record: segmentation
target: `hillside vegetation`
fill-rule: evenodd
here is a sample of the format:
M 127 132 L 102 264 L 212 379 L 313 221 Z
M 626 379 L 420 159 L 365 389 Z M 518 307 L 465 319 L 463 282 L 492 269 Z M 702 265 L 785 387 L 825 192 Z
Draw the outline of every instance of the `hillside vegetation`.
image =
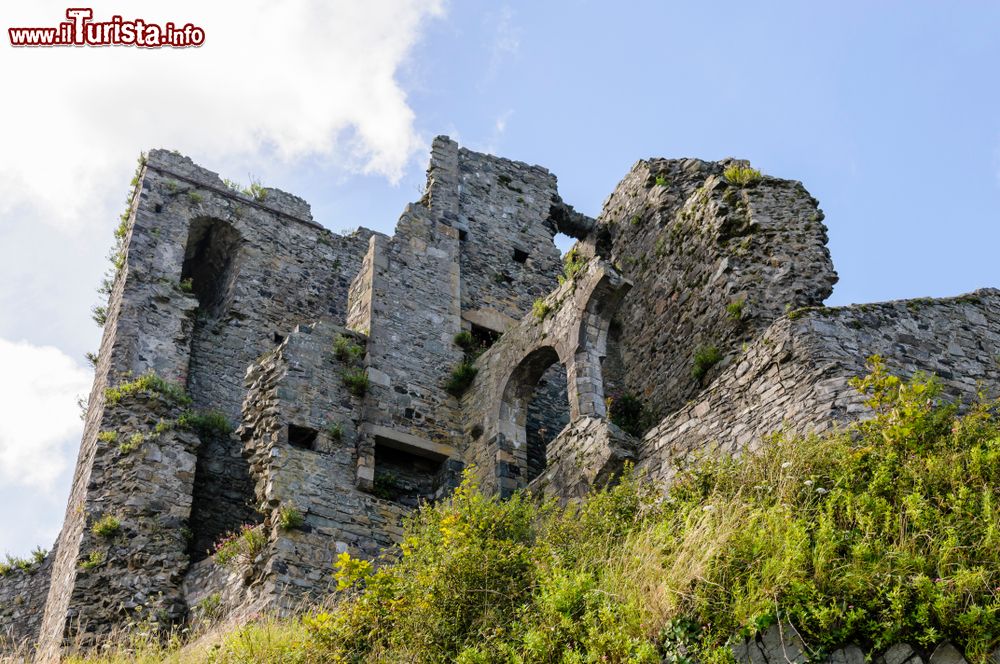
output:
M 1000 644 L 1000 430 L 995 403 L 975 403 L 962 415 L 942 400 L 936 380 L 919 376 L 906 383 L 888 374 L 876 357 L 869 376 L 856 380 L 875 416 L 838 433 L 815 437 L 777 436 L 764 442 L 759 453 L 736 460 L 706 460 L 682 474 L 665 499 L 636 472 L 627 472 L 619 484 L 569 508 L 521 495 L 504 502 L 483 496 L 469 475 L 451 499 L 415 512 L 392 563 L 379 566 L 343 555 L 334 569 L 340 589 L 327 605 L 294 619 L 263 619 L 179 650 L 144 639 L 123 642 L 103 658 L 230 662 L 592 662 L 729 661 L 731 638 L 760 631 L 778 620 L 794 625 L 814 658 L 850 642 L 876 653 L 901 640 L 928 647 L 949 638 L 976 664 Z

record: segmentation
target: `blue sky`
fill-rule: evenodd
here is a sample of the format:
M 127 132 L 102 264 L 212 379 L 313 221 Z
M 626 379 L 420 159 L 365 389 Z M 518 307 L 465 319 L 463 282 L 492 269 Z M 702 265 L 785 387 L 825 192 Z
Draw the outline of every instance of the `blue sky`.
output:
M 646 157 L 746 158 L 767 174 L 801 180 L 825 210 L 833 258 L 841 278 L 828 305 L 959 293 L 1000 283 L 994 255 L 1000 240 L 1000 91 L 995 70 L 1000 54 L 1000 4 L 908 2 L 769 3 L 447 2 L 419 0 L 380 3 L 222 2 L 209 8 L 187 1 L 143 4 L 145 17 L 189 20 L 206 26 L 206 47 L 190 51 L 148 52 L 126 49 L 0 50 L 0 77 L 20 102 L 0 108 L 0 353 L 8 386 L 0 404 L 0 498 L 9 508 L 0 519 L 0 551 L 24 554 L 35 544 L 50 545 L 61 519 L 79 435 L 79 420 L 69 397 L 90 385 L 81 354 L 96 347 L 100 335 L 88 316 L 136 153 L 150 147 L 175 147 L 224 176 L 246 180 L 249 173 L 311 201 L 315 219 L 336 230 L 362 225 L 389 233 L 405 204 L 419 196 L 430 138 L 444 132 L 468 147 L 542 165 L 557 174 L 563 198 L 591 216 L 636 160 Z M 7 26 L 56 23 L 66 6 L 48 1 L 8 3 L 0 14 Z M 96 15 L 134 14 L 134 2 L 96 2 Z M 254 33 L 278 25 L 280 34 Z

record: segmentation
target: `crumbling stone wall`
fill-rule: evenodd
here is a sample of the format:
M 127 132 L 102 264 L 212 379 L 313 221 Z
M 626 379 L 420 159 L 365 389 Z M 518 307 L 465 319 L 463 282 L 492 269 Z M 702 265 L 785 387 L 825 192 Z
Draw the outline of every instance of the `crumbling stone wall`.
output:
M 46 599 L 48 594 L 53 556 L 51 552 L 42 562 L 27 569 L 16 568 L 0 578 L 0 653 L 29 647 L 36 642 Z
M 719 453 L 736 454 L 759 447 L 767 434 L 785 429 L 799 433 L 815 432 L 865 416 L 863 397 L 847 383 L 853 377 L 866 374 L 865 359 L 874 354 L 883 356 L 891 373 L 908 377 L 919 371 L 938 375 L 948 396 L 970 403 L 982 387 L 992 398 L 1000 395 L 1000 365 L 995 358 L 1000 347 L 1000 290 L 984 289 L 960 297 L 935 300 L 911 300 L 833 308 L 802 309 L 778 320 L 691 402 L 666 418 L 644 436 L 639 449 L 639 464 L 653 479 L 668 482 L 678 468 L 703 455 Z
M 444 136 L 434 140 L 425 194 L 403 212 L 393 237 L 366 231 L 338 237 L 313 222 L 306 202 L 271 188 L 250 197 L 179 155 L 154 150 L 142 170 L 129 219 L 124 263 L 114 283 L 66 519 L 54 552 L 34 576 L 0 580 L 0 599 L 23 595 L 23 608 L 46 604 L 39 633 L 41 659 L 54 660 L 67 640 L 89 644 L 128 617 L 146 617 L 172 624 L 219 602 L 233 612 L 261 606 L 289 609 L 329 588 L 332 558 L 342 550 L 373 558 L 400 536 L 400 518 L 421 500 L 441 498 L 455 485 L 465 464 L 476 463 L 485 490 L 507 495 L 522 487 L 567 500 L 610 480 L 632 459 L 662 483 L 700 454 L 752 450 L 766 433 L 785 426 L 802 432 L 865 415 L 860 397 L 846 384 L 871 353 L 881 353 L 898 373 L 937 372 L 951 394 L 968 398 L 982 385 L 997 390 L 1000 292 L 991 289 L 944 301 L 917 300 L 833 309 L 816 308 L 835 281 L 818 204 L 798 183 L 766 177 L 737 186 L 724 178 L 725 162 L 656 159 L 639 162 L 611 194 L 598 221 L 576 212 L 557 195 L 555 177 L 543 168 L 463 150 Z M 207 556 L 214 540 L 246 523 L 256 524 L 268 541 L 264 552 L 239 567 L 222 568 Z M 638 441 L 607 420 L 605 395 L 636 393 L 659 423 Z M 492 344 L 473 364 L 479 372 L 460 399 L 445 388 L 453 368 L 471 359 L 454 341 L 463 329 Z M 557 286 L 560 260 L 552 239 L 557 230 L 577 237 L 583 269 Z M 152 370 L 175 387 L 109 400 L 106 390 Z M 179 425 L 185 411 L 216 411 L 237 429 L 231 434 Z M 0 621 L 20 635 L 36 630 L 27 608 L 15 609 Z M 716 347 L 720 360 L 692 373 L 695 354 Z M 108 515 L 120 521 L 113 532 L 98 533 L 93 526 Z M 343 354 L 334 349 L 344 338 L 360 350 Z
M 245 367 L 297 322 L 328 315 L 342 320 L 346 315 L 346 287 L 360 265 L 368 237 L 364 232 L 346 238 L 334 235 L 311 220 L 307 204 L 292 196 L 267 188 L 261 201 L 231 190 L 214 174 L 177 155 L 159 149 L 150 153 L 142 172 L 129 223 L 125 261 L 113 287 L 78 465 L 53 568 L 53 576 L 41 636 L 43 656 L 52 657 L 62 643 L 90 625 L 107 626 L 123 618 L 133 606 L 171 618 L 184 615 L 179 587 L 188 559 L 189 542 L 178 534 L 198 524 L 196 551 L 220 533 L 252 517 L 252 493 L 238 438 L 224 437 L 203 442 L 187 433 L 160 437 L 158 452 L 151 457 L 142 452 L 127 464 L 118 464 L 113 446 L 99 447 L 98 433 L 121 427 L 127 436 L 132 426 L 145 430 L 157 417 L 176 417 L 160 404 L 126 404 L 111 412 L 105 408 L 104 389 L 150 371 L 187 388 L 195 408 L 219 410 L 234 423 L 239 419 L 243 394 L 242 379 Z M 87 530 L 100 515 L 119 504 L 140 531 L 162 527 L 153 513 L 179 519 L 171 535 L 129 539 L 127 550 L 110 549 L 100 571 L 81 568 L 96 547 Z M 211 233 L 218 228 L 226 256 L 221 269 L 196 270 L 200 235 Z M 141 557 L 151 570 L 164 563 L 164 578 L 127 570 Z M 111 590 L 101 593 L 106 602 L 95 601 L 88 579 L 106 579 Z M 190 477 L 178 474 L 191 460 Z M 142 576 L 154 586 L 135 585 Z M 196 492 L 195 486 L 215 488 Z M 217 277 L 219 283 L 202 283 Z
M 747 186 L 730 185 L 723 176 L 724 167 L 734 162 L 652 159 L 638 162 L 606 201 L 595 234 L 599 249 L 635 285 L 617 316 L 621 332 L 609 350 L 608 379 L 613 391 L 629 392 L 639 397 L 658 419 L 684 403 L 725 366 L 726 359 L 700 379 L 693 374 L 694 357 L 699 350 L 714 347 L 727 359 L 788 309 L 818 305 L 829 295 L 836 277 L 827 247 L 823 214 L 800 183 L 766 176 Z
M 401 519 L 408 507 L 355 488 L 359 438 L 365 422 L 365 395 L 354 394 L 344 382 L 342 372 L 361 362 L 346 354 L 338 358 L 334 341 L 339 335 L 364 350 L 366 339 L 326 320 L 310 325 L 299 325 L 278 347 L 266 354 L 246 372 L 247 393 L 240 433 L 251 465 L 257 500 L 266 514 L 265 527 L 271 546 L 253 583 L 260 585 L 255 594 L 271 598 L 271 605 L 288 608 L 332 590 L 332 565 L 336 554 L 347 551 L 354 555 L 373 558 L 401 537 Z M 316 434 L 310 447 L 295 446 L 289 435 L 290 425 Z M 302 524 L 289 529 L 281 527 L 282 510 L 292 510 L 303 518 Z
M 433 150 L 456 155 L 453 162 L 458 172 L 456 205 L 445 214 L 456 214 L 461 241 L 461 305 L 464 319 L 500 332 L 529 312 L 534 299 L 547 295 L 556 286 L 555 279 L 561 268 L 560 253 L 552 241 L 557 227 L 549 218 L 553 199 L 557 197 L 555 176 L 543 168 L 458 148 L 454 142 L 437 141 Z M 432 181 L 432 201 L 436 202 L 434 190 L 440 183 Z M 443 156 L 436 163 L 448 163 Z

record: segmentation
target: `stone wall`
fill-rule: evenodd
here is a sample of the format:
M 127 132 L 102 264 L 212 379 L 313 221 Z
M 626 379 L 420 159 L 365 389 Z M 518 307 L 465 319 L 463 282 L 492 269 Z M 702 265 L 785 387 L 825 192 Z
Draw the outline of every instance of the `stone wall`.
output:
M 557 229 L 549 217 L 553 199 L 557 197 L 555 177 L 543 168 L 458 148 L 452 141 L 440 141 L 435 144 L 435 152 L 457 152 L 455 162 L 458 172 L 457 188 L 456 227 L 460 229 L 461 245 L 461 305 L 464 319 L 500 332 L 530 311 L 533 300 L 548 294 L 556 285 L 556 276 L 561 270 L 560 253 L 552 241 Z
M 142 170 L 129 222 L 124 263 L 113 287 L 78 463 L 56 558 L 41 638 L 44 656 L 51 656 L 65 639 L 74 639 L 76 630 L 101 623 L 103 630 L 137 607 L 172 618 L 184 614 L 179 586 L 188 558 L 189 541 L 177 540 L 178 533 L 195 526 L 196 552 L 222 532 L 252 518 L 252 489 L 238 439 L 220 436 L 203 442 L 187 433 L 169 433 L 121 464 L 114 445 L 98 446 L 98 433 L 120 429 L 120 437 L 146 432 L 161 418 L 177 418 L 170 405 L 150 402 L 118 405 L 113 413 L 104 406 L 104 388 L 151 371 L 186 388 L 195 408 L 219 410 L 234 423 L 239 419 L 243 394 L 242 379 L 245 367 L 298 322 L 325 315 L 344 320 L 348 282 L 359 269 L 368 238 L 364 231 L 349 237 L 336 236 L 312 221 L 306 203 L 290 195 L 267 188 L 261 201 L 231 190 L 214 174 L 173 153 L 155 149 Z M 91 524 L 112 508 L 137 522 L 125 524 L 126 532 L 162 528 L 158 514 L 177 520 L 170 537 L 150 533 L 127 541 L 127 551 L 108 547 L 101 571 L 81 567 L 99 547 L 88 534 Z M 169 567 L 164 578 L 128 571 L 141 558 L 153 569 L 161 562 Z M 113 589 L 96 602 L 87 587 L 106 578 Z M 150 598 L 136 579 L 146 575 L 164 599 Z
M 572 279 L 568 279 L 542 300 L 540 310 L 525 317 L 476 360 L 477 376 L 462 400 L 462 408 L 466 415 L 465 461 L 477 467 L 484 490 L 505 495 L 524 487 L 539 468 L 529 469 L 528 428 L 531 404 L 540 380 L 555 371 L 564 371 L 570 422 L 586 417 L 604 418 L 606 414 L 601 370 L 611 318 L 630 286 L 611 266 L 597 257 L 592 257 Z M 554 428 L 556 415 L 545 419 L 535 411 L 534 423 L 551 418 Z
M 716 348 L 724 359 L 730 357 L 789 308 L 818 305 L 829 295 L 836 277 L 826 245 L 826 230 L 817 203 L 799 183 L 768 177 L 744 187 L 729 184 L 722 174 L 729 162 L 652 159 L 638 162 L 606 201 L 595 233 L 598 250 L 635 284 L 617 316 L 621 333 L 610 346 L 607 381 L 611 392 L 629 392 L 640 398 L 654 415 L 661 417 L 681 405 L 713 378 L 724 362 L 699 379 L 692 372 L 698 349 Z
M 48 594 L 53 556 L 51 552 L 44 560 L 25 569 L 15 568 L 0 578 L 0 654 L 11 651 L 32 646 L 37 639 L 45 603 Z
M 968 402 L 975 398 L 980 386 L 992 397 L 1000 396 L 1000 362 L 996 361 L 1000 343 L 1000 290 L 985 289 L 960 297 L 935 300 L 922 299 L 834 308 L 802 309 L 778 320 L 755 342 L 749 345 L 710 385 L 685 406 L 664 419 L 641 440 L 638 465 L 659 481 L 669 481 L 678 468 L 705 454 L 722 453 L 735 454 L 758 447 L 766 435 L 784 428 L 798 432 L 818 431 L 864 416 L 863 398 L 847 383 L 852 377 L 866 374 L 865 359 L 874 354 L 883 356 L 891 373 L 908 377 L 919 371 L 938 375 L 948 396 Z
M 355 483 L 367 396 L 352 392 L 343 380 L 344 371 L 360 365 L 366 339 L 330 322 L 299 326 L 276 348 L 250 367 L 246 376 L 247 393 L 240 432 L 255 481 L 256 500 L 266 514 L 265 525 L 271 548 L 257 575 L 249 580 L 260 587 L 254 594 L 271 598 L 271 605 L 290 608 L 331 591 L 333 562 L 337 554 L 346 551 L 356 556 L 375 558 L 401 536 L 401 519 L 409 507 L 356 488 Z M 282 528 L 282 510 L 292 510 L 304 518 L 300 526 Z M 291 425 L 316 436 L 307 447 L 290 434 Z M 345 339 L 359 350 L 335 352 L 336 338 Z

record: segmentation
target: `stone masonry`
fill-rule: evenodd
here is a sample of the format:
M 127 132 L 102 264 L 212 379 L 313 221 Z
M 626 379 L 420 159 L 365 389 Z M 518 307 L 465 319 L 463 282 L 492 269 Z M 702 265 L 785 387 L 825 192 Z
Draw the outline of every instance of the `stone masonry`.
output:
M 776 430 L 814 431 L 866 415 L 848 382 L 876 352 L 900 375 L 933 371 L 955 399 L 1000 390 L 1000 291 L 985 289 L 956 298 L 823 308 L 837 278 L 827 248 L 823 214 L 801 183 L 765 176 L 730 182 L 726 169 L 746 162 L 650 159 L 636 162 L 593 220 L 561 200 L 555 176 L 543 168 L 470 151 L 441 136 L 432 143 L 425 193 L 402 212 L 392 237 L 364 229 L 337 236 L 313 220 L 308 203 L 276 189 L 238 191 L 180 154 L 154 149 L 140 168 L 128 218 L 122 261 L 113 284 L 80 451 L 62 531 L 52 552 L 38 564 L 0 576 L 0 650 L 36 642 L 38 661 L 54 661 L 69 648 L 94 646 L 116 627 L 138 619 L 174 626 L 209 612 L 291 611 L 330 592 L 333 560 L 342 552 L 375 559 L 400 539 L 404 517 L 422 502 L 441 499 L 472 469 L 486 490 L 505 496 L 523 489 L 569 501 L 612 481 L 629 461 L 666 488 L 677 469 L 706 454 L 751 452 Z M 736 648 L 740 662 L 792 661 L 785 639 L 765 634 Z M 608 410 L 623 399 L 642 406 L 641 427 L 617 425 Z M 215 548 L 235 536 L 255 544 L 224 566 Z M 561 231 L 579 240 L 566 268 L 552 239 Z M 901 664 L 927 655 L 895 649 L 884 655 L 885 664 Z M 856 647 L 836 656 L 857 663 Z

